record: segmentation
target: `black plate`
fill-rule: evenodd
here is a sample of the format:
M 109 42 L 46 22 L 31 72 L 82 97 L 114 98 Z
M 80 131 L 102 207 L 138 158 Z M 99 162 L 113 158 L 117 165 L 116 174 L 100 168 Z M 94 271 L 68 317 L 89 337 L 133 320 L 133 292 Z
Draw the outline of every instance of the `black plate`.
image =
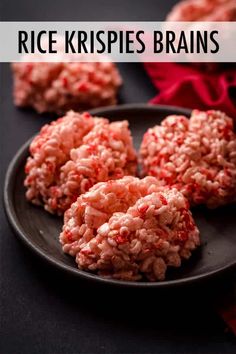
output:
M 73 258 L 63 253 L 58 240 L 58 236 L 62 226 L 62 219 L 51 215 L 39 207 L 34 206 L 26 201 L 25 196 L 25 191 L 23 186 L 24 174 L 24 167 L 30 142 L 28 140 L 20 149 L 10 164 L 7 173 L 5 182 L 4 193 L 5 208 L 10 222 L 17 234 L 24 242 L 28 246 L 45 260 L 60 269 L 64 270 L 77 276 L 105 283 L 125 286 L 148 287 L 164 287 L 183 284 L 206 278 L 220 273 L 236 265 L 236 206 L 232 205 L 214 210 L 208 210 L 205 208 L 197 208 L 193 210 L 193 215 L 201 233 L 202 245 L 198 250 L 196 250 L 190 260 L 185 262 L 181 268 L 177 269 L 172 269 L 167 272 L 167 280 L 160 282 L 131 282 L 106 279 L 96 275 L 77 269 L 75 262 Z M 125 119 L 129 120 L 134 140 L 135 146 L 138 150 L 143 134 L 147 128 L 159 123 L 166 116 L 170 114 L 182 114 L 189 115 L 191 111 L 173 107 L 161 106 L 152 106 L 141 104 L 133 104 L 97 109 L 92 111 L 92 114 L 106 117 L 112 120 L 120 120 Z

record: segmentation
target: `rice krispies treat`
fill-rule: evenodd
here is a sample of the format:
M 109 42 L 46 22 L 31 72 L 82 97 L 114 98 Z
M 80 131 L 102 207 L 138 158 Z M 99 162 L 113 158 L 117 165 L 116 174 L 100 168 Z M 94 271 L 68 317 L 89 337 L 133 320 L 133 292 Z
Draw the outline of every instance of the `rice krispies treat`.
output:
M 195 248 L 200 244 L 199 233 L 188 207 L 188 202 L 180 192 L 175 189 L 163 188 L 159 187 L 156 179 L 152 177 L 147 177 L 143 179 L 128 176 L 121 179 L 97 184 L 86 193 L 80 196 L 65 213 L 63 230 L 60 236 L 60 241 L 63 246 L 63 251 L 74 257 L 80 269 L 96 272 L 100 275 L 116 279 L 133 281 L 142 279 L 147 279 L 151 281 L 163 280 L 168 266 L 179 267 L 183 259 L 188 259 Z
M 168 15 L 165 21 L 188 21 L 192 22 L 197 21 L 236 21 L 236 0 L 183 0 L 174 5 L 172 9 Z M 194 62 L 190 64 L 203 71 L 210 72 L 215 72 L 227 67 L 234 65 L 234 64 L 225 63 L 209 62 L 204 62 L 198 63 Z
M 33 107 L 38 113 L 47 112 L 55 112 L 59 114 L 64 113 L 71 109 L 78 111 L 85 110 L 96 107 L 116 104 L 116 100 L 117 92 L 122 83 L 122 80 L 115 64 L 110 62 L 90 62 L 92 63 L 77 62 L 66 63 L 60 62 L 55 63 L 41 62 L 33 62 L 29 63 L 23 62 L 12 64 L 12 68 L 14 77 L 14 101 L 17 106 L 22 107 Z
M 176 4 L 168 15 L 167 17 L 167 21 L 236 21 L 236 4 L 235 0 L 184 0 Z
M 155 176 L 157 178 L 160 185 L 171 185 L 182 191 L 192 205 L 205 204 L 209 207 L 214 208 L 232 202 L 236 201 L 236 136 L 233 129 L 233 120 L 220 111 L 210 111 L 204 112 L 193 110 L 190 120 L 183 116 L 170 116 L 163 120 L 161 124 L 154 127 L 148 130 L 143 139 L 140 150 L 141 161 L 144 174 Z
M 70 111 L 66 116 L 42 128 L 39 134 L 35 137 L 30 146 L 30 156 L 27 161 L 25 169 L 26 177 L 24 183 L 27 189 L 26 195 L 27 199 L 34 203 L 43 205 L 46 210 L 52 213 L 62 214 L 80 194 L 85 192 L 93 185 L 98 182 L 122 177 L 127 174 L 136 175 L 137 159 L 127 121 L 109 123 L 108 119 L 92 117 L 87 113 L 80 114 Z

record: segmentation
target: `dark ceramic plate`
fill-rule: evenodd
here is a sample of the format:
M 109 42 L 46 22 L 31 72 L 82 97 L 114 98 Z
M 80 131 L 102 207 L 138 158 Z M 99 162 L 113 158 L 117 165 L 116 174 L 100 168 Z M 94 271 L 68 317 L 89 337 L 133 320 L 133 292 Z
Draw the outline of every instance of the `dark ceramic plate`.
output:
M 199 208 L 193 209 L 193 215 L 201 233 L 202 245 L 193 255 L 189 261 L 185 261 L 182 267 L 178 269 L 172 269 L 167 272 L 167 281 L 150 283 L 148 282 L 129 282 L 106 279 L 90 273 L 78 270 L 73 258 L 63 253 L 58 240 L 58 236 L 62 226 L 62 219 L 49 214 L 39 207 L 34 206 L 27 202 L 25 198 L 25 191 L 23 186 L 24 174 L 24 167 L 30 142 L 29 140 L 20 149 L 10 164 L 6 177 L 4 195 L 6 212 L 10 222 L 17 234 L 36 254 L 40 255 L 42 259 L 49 262 L 54 266 L 77 276 L 101 282 L 125 286 L 146 287 L 166 287 L 188 283 L 215 275 L 235 266 L 236 262 L 236 206 L 232 205 L 214 210 L 208 210 L 205 208 Z M 132 105 L 125 105 L 114 107 L 103 108 L 91 111 L 92 113 L 100 116 L 104 116 L 112 120 L 118 120 L 127 119 L 130 123 L 131 128 L 134 139 L 135 146 L 138 150 L 144 132 L 150 127 L 161 122 L 164 117 L 170 114 L 184 114 L 189 115 L 190 111 L 173 107 L 159 106 L 150 106 L 142 104 L 136 104 Z

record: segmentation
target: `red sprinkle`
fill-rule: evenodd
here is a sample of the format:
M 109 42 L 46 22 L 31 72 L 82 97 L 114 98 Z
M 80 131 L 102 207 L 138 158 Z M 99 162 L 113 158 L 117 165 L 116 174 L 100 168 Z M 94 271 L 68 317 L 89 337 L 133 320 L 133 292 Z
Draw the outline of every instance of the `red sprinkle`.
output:
M 146 213 L 147 210 L 149 206 L 147 205 L 142 205 L 138 207 L 138 211 L 143 214 Z
M 29 174 L 30 170 L 30 167 L 27 163 L 25 166 L 25 173 L 28 174 Z
M 85 118 L 91 118 L 91 116 L 88 112 L 84 112 L 83 115 Z
M 119 244 L 123 244 L 127 242 L 127 238 L 123 236 L 119 235 L 117 237 L 116 235 L 115 241 Z
M 185 231 L 178 231 L 177 234 L 177 238 L 181 241 L 187 241 L 188 239 L 188 233 Z
M 190 230 L 194 229 L 194 225 L 188 212 L 186 209 L 183 208 L 179 211 L 181 211 L 183 216 L 183 220 L 185 223 L 187 229 Z
M 66 232 L 65 230 L 65 234 L 69 242 L 73 242 L 73 237 L 72 232 L 67 230 Z
M 66 77 L 63 77 L 62 80 L 62 84 L 64 88 L 67 88 L 68 86 L 68 81 Z
M 87 249 L 83 250 L 81 250 L 81 253 L 87 256 L 90 256 L 92 253 L 92 251 Z
M 78 85 L 77 90 L 80 92 L 87 92 L 88 90 L 88 86 L 87 82 L 82 82 Z
M 164 197 L 161 193 L 159 197 L 163 205 L 167 205 L 168 203 L 165 197 Z

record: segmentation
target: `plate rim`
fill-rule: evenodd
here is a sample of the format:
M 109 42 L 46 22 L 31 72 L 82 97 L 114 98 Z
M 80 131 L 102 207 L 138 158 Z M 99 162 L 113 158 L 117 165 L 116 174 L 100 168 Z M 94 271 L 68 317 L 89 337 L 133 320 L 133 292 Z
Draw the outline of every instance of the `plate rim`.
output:
M 150 282 L 146 281 L 140 282 L 136 281 L 132 282 L 107 278 L 91 273 L 84 271 L 66 264 L 61 261 L 59 261 L 46 253 L 42 250 L 29 239 L 21 226 L 18 218 L 15 212 L 15 208 L 11 199 L 10 196 L 12 194 L 11 190 L 14 185 L 15 177 L 15 173 L 18 168 L 20 163 L 22 160 L 22 155 L 25 155 L 30 143 L 34 136 L 33 136 L 25 142 L 17 151 L 11 160 L 9 164 L 5 175 L 3 195 L 4 208 L 9 223 L 17 237 L 32 251 L 43 260 L 47 262 L 56 268 L 79 278 L 103 284 L 123 287 L 142 288 L 164 288 L 180 286 L 197 282 L 219 275 L 228 270 L 228 271 L 236 266 L 236 260 L 226 265 L 199 275 L 189 276 L 182 279 L 167 280 L 156 282 Z M 88 111 L 93 115 L 99 114 L 103 112 L 102 114 L 106 114 L 106 112 L 123 109 L 128 110 L 140 109 L 163 110 L 167 110 L 176 111 L 176 113 L 190 115 L 192 110 L 184 108 L 164 105 L 157 105 L 141 103 L 137 104 L 133 103 L 131 104 L 125 104 L 114 106 L 101 107 Z

